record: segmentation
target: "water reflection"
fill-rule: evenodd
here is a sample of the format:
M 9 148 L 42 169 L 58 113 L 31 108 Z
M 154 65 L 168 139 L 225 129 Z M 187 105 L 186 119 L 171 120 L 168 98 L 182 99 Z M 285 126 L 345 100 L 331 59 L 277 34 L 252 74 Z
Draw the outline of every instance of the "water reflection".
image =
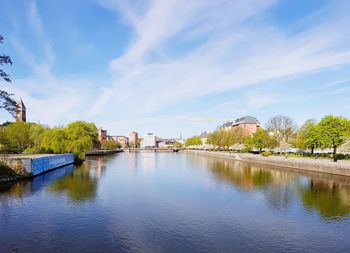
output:
M 309 210 L 316 210 L 320 213 L 323 218 L 330 219 L 339 219 L 343 217 L 347 217 L 350 212 L 350 189 L 349 185 L 344 185 L 338 184 L 332 181 L 319 180 L 311 178 L 308 185 L 304 186 L 299 189 L 299 194 L 305 208 Z
M 103 172 L 102 166 L 98 166 L 102 162 L 97 160 L 97 166 L 93 166 L 91 164 L 91 162 L 87 163 L 75 168 L 72 174 L 67 175 L 63 178 L 56 181 L 50 185 L 50 191 L 57 193 L 63 193 L 67 195 L 72 201 L 77 202 L 85 201 L 94 199 L 96 195 L 97 185 L 97 180 Z M 93 167 L 96 169 L 94 170 L 91 168 Z
M 230 184 L 237 189 L 247 192 L 251 192 L 255 191 L 263 193 L 264 197 L 272 208 L 285 208 L 289 206 L 294 199 L 301 202 L 304 207 L 309 211 L 316 211 L 325 219 L 337 220 L 341 219 L 348 218 L 350 213 L 350 178 L 325 174 L 297 171 L 262 165 L 255 165 L 226 159 L 208 158 L 189 156 L 190 160 L 195 163 L 200 163 L 202 168 L 207 168 L 212 172 L 216 179 Z
M 23 180 L 17 182 L 13 182 L 5 184 L 0 184 L 0 199 L 3 200 L 9 198 L 22 198 L 28 195 L 32 195 L 32 194 L 60 178 L 61 178 L 68 174 L 73 173 L 74 168 L 73 164 L 54 170 L 50 171 L 42 175 L 35 177 L 31 179 Z

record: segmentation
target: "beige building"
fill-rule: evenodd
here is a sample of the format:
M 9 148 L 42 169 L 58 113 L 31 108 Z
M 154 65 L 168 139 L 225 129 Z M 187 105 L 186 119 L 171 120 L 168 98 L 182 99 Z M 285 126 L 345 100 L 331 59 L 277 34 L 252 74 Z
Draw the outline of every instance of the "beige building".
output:
M 206 145 L 207 143 L 208 137 L 208 133 L 205 131 L 204 133 L 203 131 L 199 137 L 201 140 L 203 145 Z
M 127 148 L 129 145 L 129 138 L 125 136 L 109 136 L 108 135 L 107 140 L 113 140 L 121 144 L 122 148 Z
M 130 133 L 130 143 L 128 143 L 134 147 L 137 147 L 138 145 L 138 133 L 134 131 Z
M 21 98 L 17 104 L 16 113 L 16 121 L 26 122 L 26 108 L 22 100 Z

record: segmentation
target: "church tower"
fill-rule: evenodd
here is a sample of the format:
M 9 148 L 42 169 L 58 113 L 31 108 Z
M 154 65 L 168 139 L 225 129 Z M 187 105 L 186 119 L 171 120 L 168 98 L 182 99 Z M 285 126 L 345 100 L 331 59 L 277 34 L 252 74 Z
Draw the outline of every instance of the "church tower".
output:
M 21 98 L 20 100 L 17 104 L 16 115 L 16 121 L 19 121 L 26 122 L 26 108 Z

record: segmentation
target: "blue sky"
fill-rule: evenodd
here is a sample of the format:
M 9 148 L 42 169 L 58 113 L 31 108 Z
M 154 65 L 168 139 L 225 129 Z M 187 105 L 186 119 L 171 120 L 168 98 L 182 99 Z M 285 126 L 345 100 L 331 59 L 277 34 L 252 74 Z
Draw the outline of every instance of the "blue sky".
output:
M 348 13 L 350 1 L 314 0 L 215 0 L 141 0 L 130 1 L 124 0 L 42 0 L 38 1 L 20 0 L 1 0 L 0 33 L 5 39 L 0 50 L 12 57 L 13 65 L 4 68 L 12 77 L 13 83 L 0 82 L 1 87 L 24 99 L 27 109 L 27 120 L 52 125 L 63 125 L 75 120 L 85 120 L 107 129 L 110 134 L 127 134 L 135 130 L 142 134 L 150 131 L 164 137 L 177 137 L 181 134 L 185 137 L 212 130 L 227 120 L 247 115 L 255 116 L 264 124 L 270 117 L 281 114 L 292 117 L 299 125 L 309 118 L 319 119 L 328 114 L 350 117 L 350 17 Z M 12 119 L 4 112 L 0 112 L 1 122 Z

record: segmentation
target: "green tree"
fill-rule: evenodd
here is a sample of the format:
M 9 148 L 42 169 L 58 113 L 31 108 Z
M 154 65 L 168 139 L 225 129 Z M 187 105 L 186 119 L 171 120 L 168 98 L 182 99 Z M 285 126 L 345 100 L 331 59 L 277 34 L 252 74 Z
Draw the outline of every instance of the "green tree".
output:
M 0 127 L 0 153 L 6 153 L 8 152 L 10 147 L 10 143 L 8 138 L 6 130 L 8 128 L 2 127 Z
M 77 122 L 70 123 L 67 127 L 65 131 L 68 139 L 67 146 L 67 151 L 75 154 L 77 158 L 81 159 L 85 159 L 85 153 L 89 151 L 98 146 L 99 141 L 98 140 L 98 132 L 96 126 L 92 123 L 87 123 L 83 121 L 75 121 Z
M 120 143 L 117 142 L 113 140 L 102 140 L 101 143 L 101 148 L 104 150 L 114 150 L 118 148 L 118 146 L 121 147 Z
M 68 139 L 67 134 L 64 128 L 60 128 L 56 127 L 57 128 L 48 129 L 44 131 L 41 137 L 40 146 L 41 149 L 47 151 L 45 152 L 50 152 L 58 154 L 68 152 L 68 147 L 67 149 L 68 143 Z
M 6 132 L 7 138 L 9 141 L 9 145 L 11 150 L 16 151 L 22 151 L 27 148 L 31 146 L 31 142 L 29 137 L 30 135 L 30 131 L 31 125 L 30 123 L 22 122 L 19 121 L 11 124 L 6 128 Z
M 198 137 L 194 136 L 196 137 L 192 137 L 186 140 L 185 145 L 186 147 L 196 145 L 202 145 L 202 140 Z
M 323 143 L 324 141 L 322 134 L 321 127 L 317 124 L 312 124 L 311 126 L 310 124 L 305 134 L 305 147 L 311 149 L 311 154 L 313 154 L 315 149 L 318 148 L 325 146 Z
M 219 145 L 220 143 L 220 133 L 219 131 L 215 131 L 209 134 L 207 139 L 207 143 L 213 145 L 214 147 L 221 146 Z
M 174 144 L 174 148 L 182 148 L 183 145 L 179 142 L 175 142 Z
M 305 149 L 307 148 L 306 143 L 306 134 L 310 128 L 312 126 L 316 124 L 316 121 L 313 119 L 308 119 L 310 120 L 306 120 L 304 124 L 299 128 L 297 132 L 295 141 L 294 145 L 296 148 Z
M 349 131 L 350 125 L 349 120 L 339 116 L 325 116 L 320 122 L 319 124 L 321 133 L 320 136 L 323 140 L 321 142 L 324 148 L 333 148 L 333 159 L 335 163 L 337 161 L 337 157 L 336 152 L 338 147 L 345 142 L 346 138 L 350 136 L 350 129 Z
M 245 144 L 248 149 L 250 149 L 254 148 L 259 150 L 259 152 L 261 152 L 263 148 L 272 148 L 276 147 L 277 143 L 277 142 L 273 137 L 268 134 L 268 132 L 261 128 L 258 128 L 256 132 L 251 136 L 247 137 L 245 140 Z
M 29 138 L 31 142 L 33 147 L 40 147 L 40 146 L 44 132 L 48 129 L 43 126 L 39 124 L 33 124 L 30 129 L 30 131 Z

